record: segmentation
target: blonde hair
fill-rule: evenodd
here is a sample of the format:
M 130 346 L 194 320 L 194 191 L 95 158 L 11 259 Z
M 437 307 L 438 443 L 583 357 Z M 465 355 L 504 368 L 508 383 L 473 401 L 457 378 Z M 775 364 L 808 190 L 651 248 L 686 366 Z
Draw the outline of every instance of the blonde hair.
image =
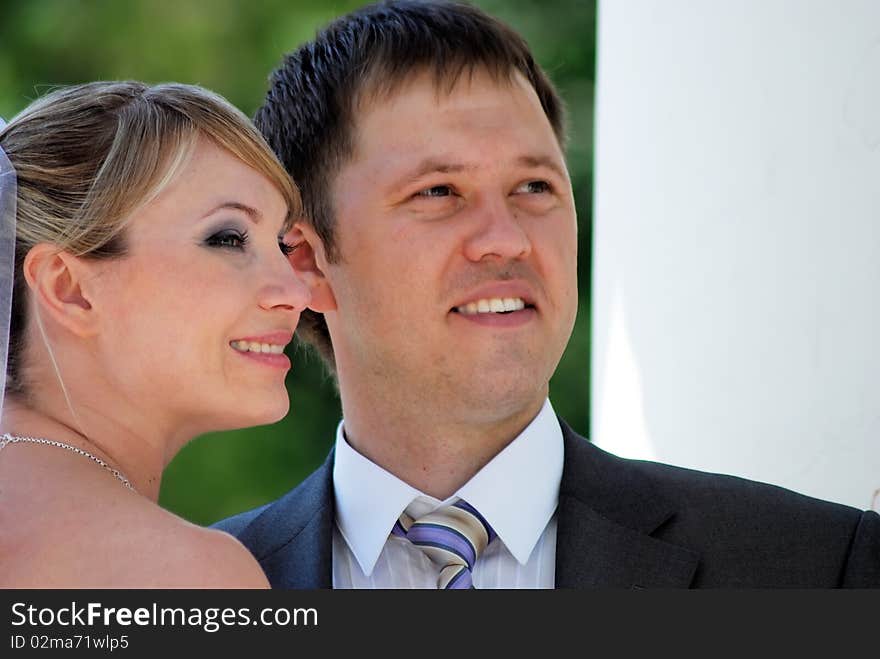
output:
M 26 393 L 21 371 L 27 288 L 21 268 L 29 249 L 40 243 L 49 243 L 75 255 L 102 258 L 122 257 L 126 251 L 124 230 L 129 220 L 140 208 L 157 198 L 187 162 L 199 137 L 206 137 L 266 177 L 284 197 L 288 207 L 287 226 L 302 214 L 298 190 L 259 132 L 242 112 L 218 95 L 201 87 L 172 83 L 151 86 L 135 81 L 89 83 L 58 89 L 34 101 L 0 131 L 0 144 L 17 172 L 16 264 L 7 377 L 7 394 Z

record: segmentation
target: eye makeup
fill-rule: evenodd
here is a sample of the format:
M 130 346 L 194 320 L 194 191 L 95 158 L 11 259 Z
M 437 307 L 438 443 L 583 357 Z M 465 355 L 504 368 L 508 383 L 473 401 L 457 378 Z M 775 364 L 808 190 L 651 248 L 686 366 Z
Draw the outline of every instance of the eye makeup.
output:
M 217 230 L 212 230 L 207 237 L 203 240 L 203 244 L 208 247 L 243 251 L 249 239 L 248 232 L 244 230 L 234 227 L 228 227 Z

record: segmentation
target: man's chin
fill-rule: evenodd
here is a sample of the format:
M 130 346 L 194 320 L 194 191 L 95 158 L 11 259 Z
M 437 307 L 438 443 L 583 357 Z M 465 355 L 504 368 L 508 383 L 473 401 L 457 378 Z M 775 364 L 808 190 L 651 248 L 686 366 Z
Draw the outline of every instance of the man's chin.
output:
M 489 378 L 485 377 L 473 378 L 462 389 L 462 394 L 459 399 L 462 406 L 473 411 L 474 417 L 479 417 L 485 420 L 509 418 L 515 416 L 537 414 L 548 394 L 548 385 L 536 386 L 536 371 L 525 371 L 516 374 L 506 373 L 503 377 Z

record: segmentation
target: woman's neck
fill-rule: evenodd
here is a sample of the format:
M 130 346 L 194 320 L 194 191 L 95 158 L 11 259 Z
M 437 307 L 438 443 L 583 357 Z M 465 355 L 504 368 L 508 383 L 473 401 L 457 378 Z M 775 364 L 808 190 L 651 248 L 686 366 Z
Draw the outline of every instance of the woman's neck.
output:
M 81 409 L 78 420 L 72 420 L 69 411 L 53 410 L 51 406 L 26 404 L 14 398 L 7 398 L 4 404 L 0 431 L 14 435 L 41 438 L 63 443 L 94 456 L 122 474 L 129 481 L 136 492 L 154 501 L 158 500 L 162 472 L 165 466 L 165 445 L 155 437 L 146 437 L 104 415 L 95 415 Z

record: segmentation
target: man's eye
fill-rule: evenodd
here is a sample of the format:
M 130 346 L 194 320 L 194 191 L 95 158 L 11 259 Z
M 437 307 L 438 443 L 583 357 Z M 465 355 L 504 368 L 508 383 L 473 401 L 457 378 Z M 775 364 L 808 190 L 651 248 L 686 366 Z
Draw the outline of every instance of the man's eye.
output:
M 425 197 L 444 197 L 452 195 L 452 190 L 450 186 L 442 185 L 427 188 L 418 192 L 416 196 Z
M 242 232 L 235 230 L 225 230 L 216 233 L 207 238 L 205 242 L 208 246 L 228 249 L 243 250 L 248 240 L 248 236 L 247 232 Z
M 526 194 L 540 194 L 550 192 L 552 189 L 548 181 L 538 180 L 527 182 L 519 186 L 516 190 L 517 193 Z

